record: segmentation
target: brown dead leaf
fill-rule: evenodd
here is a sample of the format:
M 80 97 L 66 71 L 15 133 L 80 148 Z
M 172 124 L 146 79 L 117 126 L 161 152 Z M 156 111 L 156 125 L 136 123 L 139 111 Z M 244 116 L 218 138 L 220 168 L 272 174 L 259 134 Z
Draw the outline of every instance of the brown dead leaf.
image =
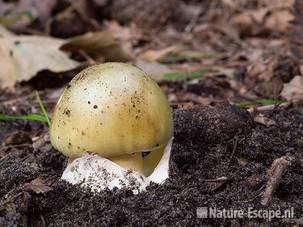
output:
M 252 78 L 259 81 L 269 81 L 273 76 L 273 67 L 274 63 L 273 59 L 264 59 L 260 58 L 252 63 L 248 68 L 248 73 L 250 76 Z
M 122 26 L 118 23 L 116 21 L 112 21 L 106 25 L 106 31 L 110 32 L 113 36 L 115 38 L 125 43 L 130 46 L 130 50 L 133 44 L 137 44 L 139 40 L 140 40 L 143 38 L 143 34 L 141 30 L 140 29 L 136 27 L 136 25 L 132 23 L 130 26 Z
M 289 24 L 294 18 L 293 14 L 289 10 L 289 8 L 285 7 L 281 7 L 284 5 L 280 5 L 275 7 L 271 6 L 264 8 L 259 8 L 255 10 L 248 10 L 241 13 L 237 15 L 232 18 L 231 22 L 236 28 L 240 34 L 245 35 L 254 35 L 265 34 L 275 32 L 279 32 L 283 33 L 287 32 Z
M 273 120 L 269 118 L 264 116 L 264 115 L 260 113 L 258 114 L 254 117 L 254 121 L 258 123 L 262 124 L 268 127 L 276 124 L 277 123 Z
M 248 35 L 254 35 L 258 33 L 260 29 L 260 23 L 261 25 L 264 21 L 265 16 L 269 13 L 268 9 L 260 8 L 262 9 L 244 11 L 244 12 L 234 16 L 231 21 L 231 23 L 235 26 L 239 33 L 239 34 Z
M 12 132 L 14 133 L 10 134 L 5 138 L 4 143 L 6 145 L 24 144 L 31 144 L 32 142 L 32 140 L 29 134 L 23 131 L 18 131 L 16 132 Z
M 290 102 L 303 102 L 303 77 L 301 76 L 296 76 L 288 83 L 284 84 L 283 89 L 281 93 L 281 96 Z
M 274 56 L 269 58 L 264 59 L 262 56 L 259 60 L 253 62 L 248 68 L 248 73 L 250 81 L 250 89 L 253 89 L 256 93 L 265 97 L 278 98 L 283 88 L 283 84 L 289 82 L 292 78 L 300 73 L 298 62 L 291 56 L 283 55 Z
M 238 158 L 237 160 L 239 165 L 243 167 L 247 165 L 248 163 L 249 165 L 249 161 L 247 159 L 243 158 Z
M 149 50 L 140 54 L 139 58 L 148 61 L 156 61 L 161 58 L 177 49 L 177 47 L 175 46 L 171 46 L 164 49 L 158 50 Z
M 62 50 L 73 51 L 83 51 L 88 54 L 95 58 L 104 58 L 105 61 L 125 61 L 129 60 L 133 58 L 132 53 L 122 42 L 114 37 L 111 32 L 107 31 L 102 31 L 100 32 L 90 32 L 83 35 L 77 36 L 71 39 L 61 47 Z
M 293 14 L 288 10 L 280 10 L 276 11 L 273 11 L 271 14 L 266 20 L 264 24 L 263 30 L 266 32 L 272 32 L 272 31 L 284 33 L 288 31 L 289 25 L 290 23 L 294 18 Z
M 24 186 L 25 188 L 34 192 L 38 194 L 43 194 L 47 192 L 52 190 L 52 188 L 46 185 L 44 181 L 39 177 L 35 179 L 29 183 L 26 183 Z
M 70 70 L 77 67 L 79 63 L 69 58 L 67 54 L 58 48 L 64 44 L 65 40 L 48 37 L 38 36 L 29 36 L 25 35 L 19 36 L 14 35 L 6 31 L 0 34 L 2 37 L 0 39 L 0 83 L 2 87 L 13 87 L 16 82 L 25 81 L 30 79 L 40 71 L 45 70 L 49 70 L 53 72 L 61 72 Z M 0 32 L 6 30 L 2 28 Z
M 253 108 L 248 109 L 248 113 L 249 111 L 253 117 L 255 122 L 262 124 L 268 127 L 276 124 L 276 122 L 274 120 L 267 117 L 263 114 L 260 112 L 259 111 L 256 107 L 251 107 Z
M 33 147 L 35 151 L 39 150 L 39 152 L 47 152 L 51 150 L 52 148 L 51 143 L 50 145 L 50 141 L 49 134 L 45 134 L 37 137 L 33 138 L 32 137 L 33 143 Z

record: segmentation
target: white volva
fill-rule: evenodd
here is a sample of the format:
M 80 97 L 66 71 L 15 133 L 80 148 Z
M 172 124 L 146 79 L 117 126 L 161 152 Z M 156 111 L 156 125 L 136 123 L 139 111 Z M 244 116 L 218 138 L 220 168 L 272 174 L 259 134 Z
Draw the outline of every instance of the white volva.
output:
M 74 160 L 73 162 L 69 163 L 62 176 L 62 179 L 72 184 L 78 184 L 82 187 L 88 188 L 94 192 L 98 192 L 106 188 L 113 189 L 114 187 L 121 188 L 125 187 L 133 191 L 134 195 L 144 190 L 151 182 L 162 184 L 168 177 L 169 171 L 169 161 L 171 152 L 172 138 L 164 150 L 164 154 L 161 159 L 159 163 L 152 174 L 148 177 L 143 176 L 139 173 L 135 171 L 130 171 L 125 169 L 113 162 L 107 159 L 95 154 L 85 154 L 81 157 Z

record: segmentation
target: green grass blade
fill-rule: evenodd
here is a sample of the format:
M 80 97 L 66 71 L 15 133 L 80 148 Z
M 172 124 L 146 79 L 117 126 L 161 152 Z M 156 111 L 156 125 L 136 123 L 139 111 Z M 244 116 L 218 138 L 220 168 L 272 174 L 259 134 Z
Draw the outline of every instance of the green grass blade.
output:
M 198 78 L 203 76 L 203 75 L 211 70 L 210 68 L 207 68 L 203 69 L 194 71 L 186 72 L 170 72 L 164 73 L 163 77 L 164 77 L 165 80 L 175 81 L 177 80 L 181 80 L 194 78 Z
M 0 121 L 9 121 L 20 120 L 35 121 L 44 122 L 48 122 L 48 121 L 45 117 L 44 115 L 36 114 L 32 114 L 17 116 L 8 115 L 4 114 L 0 114 Z
M 39 104 L 41 112 L 42 112 L 46 120 L 46 121 L 50 127 L 51 124 L 48 114 L 44 105 L 37 90 L 35 90 L 35 94 Z
M 287 102 L 283 100 L 271 99 L 256 99 L 258 100 L 254 100 L 250 101 L 237 104 L 237 106 L 243 109 L 247 109 L 254 106 L 259 105 L 275 105 Z
M 172 53 L 159 59 L 158 60 L 159 63 L 166 64 L 176 63 L 186 61 L 190 61 L 208 59 L 217 59 L 221 57 L 221 54 L 214 52 L 205 52 L 187 51 L 182 51 L 178 53 Z

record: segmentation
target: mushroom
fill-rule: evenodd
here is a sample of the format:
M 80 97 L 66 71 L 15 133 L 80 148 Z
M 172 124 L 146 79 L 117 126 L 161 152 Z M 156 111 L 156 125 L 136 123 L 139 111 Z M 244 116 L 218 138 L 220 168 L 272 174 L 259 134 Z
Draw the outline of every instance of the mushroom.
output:
M 152 180 L 159 183 L 168 177 L 167 171 L 173 132 L 173 122 L 171 110 L 165 95 L 157 84 L 141 70 L 131 65 L 122 63 L 107 63 L 89 67 L 77 74 L 65 89 L 55 108 L 50 129 L 50 136 L 52 145 L 69 158 L 69 163 L 61 178 L 73 183 L 83 182 L 85 186 L 98 176 L 100 188 L 122 187 L 120 183 L 130 185 L 129 176 L 136 179 L 143 188 Z M 101 170 L 105 170 L 106 174 L 101 174 Z

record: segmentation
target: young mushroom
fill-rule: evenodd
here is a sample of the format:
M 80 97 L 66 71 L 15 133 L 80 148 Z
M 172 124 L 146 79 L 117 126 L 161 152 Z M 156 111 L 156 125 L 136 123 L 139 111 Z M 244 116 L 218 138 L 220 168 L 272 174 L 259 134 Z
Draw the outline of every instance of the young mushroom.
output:
M 80 183 L 85 186 L 98 190 L 105 188 L 121 187 L 133 184 L 134 179 L 142 190 L 151 180 L 160 183 L 168 177 L 168 164 L 173 133 L 173 122 L 171 110 L 164 94 L 157 84 L 141 70 L 131 65 L 120 63 L 106 63 L 87 68 L 75 76 L 64 91 L 55 108 L 50 129 L 51 144 L 69 158 L 69 163 L 61 178 L 75 184 Z

